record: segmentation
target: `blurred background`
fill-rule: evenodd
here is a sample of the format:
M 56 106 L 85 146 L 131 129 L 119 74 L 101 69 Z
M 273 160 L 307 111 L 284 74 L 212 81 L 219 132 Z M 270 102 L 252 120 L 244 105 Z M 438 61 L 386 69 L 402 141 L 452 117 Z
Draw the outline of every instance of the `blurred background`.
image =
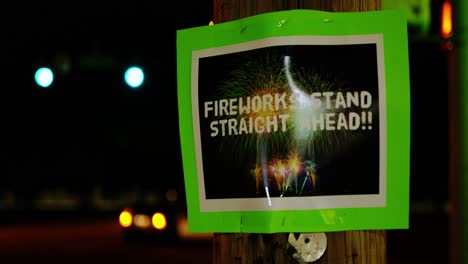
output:
M 183 7 L 175 1 L 152 2 L 134 1 L 123 4 L 68 2 L 16 4 L 5 10 L 2 18 L 3 38 L 3 64 L 7 81 L 2 86 L 2 118 L 0 198 L 0 257 L 13 260 L 36 259 L 80 262 L 94 257 L 122 263 L 137 259 L 145 263 L 186 263 L 196 257 L 200 263 L 211 263 L 211 236 L 187 237 L 174 244 L 128 243 L 121 234 L 120 213 L 136 203 L 157 204 L 162 200 L 170 202 L 183 220 L 185 201 L 178 121 L 176 62 L 176 30 L 207 25 L 213 19 L 213 0 L 185 1 Z M 388 230 L 388 263 L 448 263 L 451 247 L 449 207 L 450 183 L 449 145 L 451 106 L 450 90 L 453 49 L 450 20 L 441 19 L 445 0 L 382 1 L 384 9 L 402 8 L 408 11 L 409 51 L 411 86 L 411 178 L 410 230 Z M 133 66 L 143 71 L 134 75 L 126 71 Z M 47 71 L 37 71 L 44 67 L 52 71 L 53 79 L 48 78 Z M 179 227 L 176 235 L 183 233 Z

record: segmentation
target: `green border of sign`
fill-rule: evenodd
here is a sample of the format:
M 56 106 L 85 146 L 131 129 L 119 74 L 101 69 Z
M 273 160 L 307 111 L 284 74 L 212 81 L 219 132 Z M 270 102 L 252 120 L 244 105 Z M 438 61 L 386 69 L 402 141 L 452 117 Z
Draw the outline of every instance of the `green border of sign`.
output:
M 293 232 L 321 232 L 355 230 L 396 229 L 407 229 L 409 225 L 409 176 L 410 146 L 410 97 L 407 24 L 405 12 L 397 10 L 341 13 L 334 13 L 311 10 L 290 10 L 257 15 L 234 21 L 208 26 L 177 30 L 177 60 L 179 124 L 189 223 L 189 231 L 194 232 L 235 232 L 258 233 Z M 319 36 L 366 35 L 364 34 L 383 34 L 386 97 L 387 169 L 386 173 L 386 207 L 321 209 L 317 210 L 264 211 L 201 212 L 199 199 L 191 99 L 191 68 L 193 51 L 230 45 L 271 37 L 300 36 L 308 35 Z

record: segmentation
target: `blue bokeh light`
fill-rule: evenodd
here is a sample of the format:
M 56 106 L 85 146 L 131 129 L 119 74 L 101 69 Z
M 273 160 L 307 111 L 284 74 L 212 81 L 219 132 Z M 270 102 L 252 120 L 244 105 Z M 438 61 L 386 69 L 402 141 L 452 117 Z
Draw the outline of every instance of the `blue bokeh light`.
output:
M 51 69 L 46 67 L 42 67 L 38 69 L 35 74 L 35 80 L 38 85 L 44 88 L 45 88 L 49 87 L 52 83 L 54 79 L 54 77 L 53 73 Z
M 140 87 L 143 83 L 145 78 L 143 70 L 139 67 L 135 66 L 132 66 L 126 70 L 124 77 L 126 84 L 132 88 L 136 88 Z

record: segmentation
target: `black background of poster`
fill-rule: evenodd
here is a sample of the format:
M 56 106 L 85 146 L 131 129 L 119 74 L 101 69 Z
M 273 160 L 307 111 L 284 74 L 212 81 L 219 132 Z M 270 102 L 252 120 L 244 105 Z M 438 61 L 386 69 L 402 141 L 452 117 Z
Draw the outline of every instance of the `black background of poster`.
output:
M 354 45 L 304 45 L 271 47 L 217 56 L 201 58 L 199 62 L 199 101 L 201 140 L 206 197 L 210 199 L 223 198 L 247 198 L 264 196 L 264 193 L 256 194 L 255 179 L 249 172 L 256 164 L 257 148 L 244 149 L 238 148 L 235 143 L 239 136 L 224 136 L 210 137 L 210 122 L 228 117 L 204 118 L 204 102 L 213 100 L 226 99 L 218 92 L 225 81 L 235 81 L 231 72 L 240 69 L 252 58 L 260 58 L 269 54 L 281 60 L 284 55 L 291 56 L 292 69 L 307 69 L 314 73 L 320 74 L 323 79 L 334 84 L 334 89 L 343 88 L 352 91 L 369 91 L 372 95 L 373 101 L 373 129 L 365 131 L 358 130 L 353 132 L 353 140 L 344 142 L 338 142 L 340 149 L 327 152 L 317 151 L 315 161 L 318 165 L 319 191 L 305 195 L 377 194 L 379 190 L 379 140 L 378 115 L 378 85 L 376 44 L 356 44 Z M 274 191 L 270 184 L 271 196 L 279 196 L 279 193 Z M 267 151 L 270 160 L 271 152 Z

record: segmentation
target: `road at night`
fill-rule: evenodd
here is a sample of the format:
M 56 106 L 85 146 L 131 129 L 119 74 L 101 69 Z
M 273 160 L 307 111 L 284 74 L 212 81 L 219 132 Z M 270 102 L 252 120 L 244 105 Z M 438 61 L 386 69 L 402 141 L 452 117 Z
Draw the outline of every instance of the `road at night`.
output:
M 199 263 L 211 263 L 212 247 L 210 240 L 168 245 L 137 243 L 125 243 L 120 236 L 118 223 L 105 219 L 89 220 L 75 221 L 69 220 L 58 223 L 23 224 L 0 226 L 0 263 L 7 263 L 116 263 L 192 263 L 194 259 Z

